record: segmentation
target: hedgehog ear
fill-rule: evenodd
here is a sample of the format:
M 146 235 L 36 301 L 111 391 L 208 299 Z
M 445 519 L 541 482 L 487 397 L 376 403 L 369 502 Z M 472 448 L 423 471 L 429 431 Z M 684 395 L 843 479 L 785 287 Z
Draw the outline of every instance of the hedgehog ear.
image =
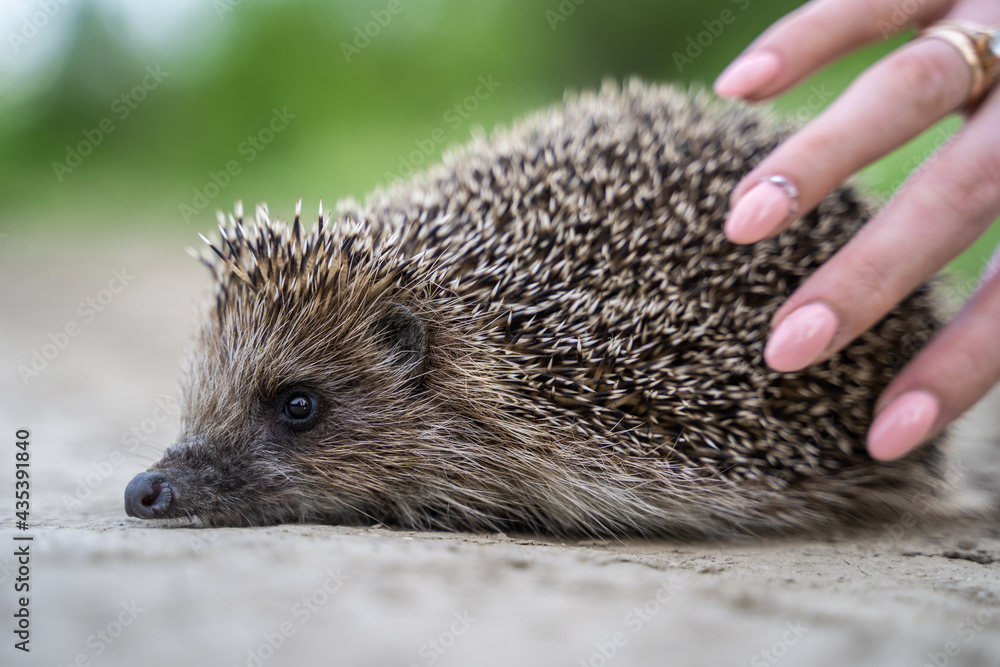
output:
M 376 327 L 378 339 L 391 353 L 393 362 L 397 366 L 409 368 L 414 378 L 423 372 L 428 351 L 428 342 L 426 328 L 422 320 L 408 307 L 400 303 L 390 302 L 379 318 Z

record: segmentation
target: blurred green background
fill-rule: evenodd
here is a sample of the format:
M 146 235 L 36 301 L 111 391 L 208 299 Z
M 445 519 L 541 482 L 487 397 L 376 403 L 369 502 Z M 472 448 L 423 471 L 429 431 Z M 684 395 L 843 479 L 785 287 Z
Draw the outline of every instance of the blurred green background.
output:
M 230 209 L 234 200 L 270 202 L 272 212 L 287 216 L 300 196 L 306 209 L 347 196 L 358 197 L 403 171 L 437 161 L 442 150 L 465 140 L 475 128 L 490 128 L 560 99 L 565 89 L 596 88 L 604 78 L 640 77 L 705 86 L 761 31 L 800 3 L 788 1 L 712 0 L 695 3 L 657 0 L 387 0 L 324 2 L 317 0 L 188 0 L 164 7 L 128 0 L 4 0 L 0 65 L 0 232 L 29 227 L 58 234 L 104 228 L 119 234 L 188 227 L 192 236 L 213 226 L 215 209 Z M 862 69 L 907 39 L 903 35 L 853 55 L 776 101 L 778 111 L 804 121 L 832 101 Z M 886 199 L 914 166 L 959 125 L 953 118 L 862 174 L 865 184 Z M 1000 235 L 998 226 L 953 265 L 968 283 L 981 270 Z

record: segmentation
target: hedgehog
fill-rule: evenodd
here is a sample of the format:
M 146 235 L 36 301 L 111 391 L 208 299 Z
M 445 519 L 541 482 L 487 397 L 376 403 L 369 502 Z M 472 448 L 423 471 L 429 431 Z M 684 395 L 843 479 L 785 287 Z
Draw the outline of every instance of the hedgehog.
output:
M 375 192 L 362 204 L 349 199 L 306 230 L 298 206 L 291 225 L 272 219 L 265 204 L 246 220 L 239 204 L 198 256 L 214 275 L 214 289 L 186 362 L 180 436 L 157 463 L 133 479 L 124 493 L 127 514 L 144 519 L 182 519 L 204 526 L 250 526 L 289 522 L 395 526 L 411 530 L 508 531 L 561 535 L 711 538 L 821 530 L 897 519 L 903 514 L 944 512 L 950 496 L 946 435 L 895 462 L 875 462 L 864 448 L 876 396 L 941 325 L 933 283 L 924 284 L 861 337 L 827 360 L 794 373 L 768 369 L 761 356 L 775 309 L 872 216 L 875 207 L 852 184 L 842 185 L 780 235 L 750 246 L 731 244 L 722 233 L 730 192 L 738 180 L 794 130 L 763 110 L 715 100 L 707 93 L 633 81 L 567 97 L 562 104 L 456 149 L 424 174 Z

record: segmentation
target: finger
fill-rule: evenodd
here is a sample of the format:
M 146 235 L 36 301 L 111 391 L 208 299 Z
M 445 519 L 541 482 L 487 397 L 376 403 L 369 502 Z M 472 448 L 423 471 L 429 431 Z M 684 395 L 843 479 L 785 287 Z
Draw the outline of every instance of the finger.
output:
M 996 0 L 959 0 L 943 18 L 947 20 L 969 20 L 981 22 L 985 25 L 991 25 L 995 23 L 997 16 Z M 991 15 L 993 18 L 992 22 L 990 19 Z
M 770 175 L 781 175 L 797 186 L 799 211 L 811 210 L 834 188 L 851 174 L 885 154 L 909 141 L 956 108 L 967 98 L 972 81 L 967 62 L 953 46 L 937 39 L 920 39 L 890 55 L 867 70 L 821 115 L 786 141 L 740 180 L 730 196 L 731 213 L 726 223 L 726 233 L 733 242 L 749 243 L 777 234 L 795 219 L 790 213 L 793 202 L 785 192 L 782 204 L 774 185 L 760 180 Z
M 855 237 L 810 277 L 774 315 L 774 333 L 765 348 L 765 360 L 778 371 L 796 370 L 832 354 L 876 322 L 926 278 L 967 247 L 1000 215 L 1000 132 L 1000 94 L 994 93 L 956 138 L 905 184 L 902 191 L 877 215 Z
M 814 0 L 786 16 L 762 34 L 718 78 L 714 88 L 720 97 L 741 97 L 753 100 L 765 99 L 780 93 L 838 57 L 864 45 L 881 40 L 912 27 L 925 25 L 939 19 L 953 4 L 952 0 L 928 0 L 921 2 L 901 3 L 897 0 Z
M 903 371 L 886 389 L 876 406 L 876 417 L 868 433 L 868 450 L 873 457 L 882 460 L 893 459 L 903 455 L 934 435 L 982 398 L 1000 378 L 1000 274 L 994 272 L 981 286 L 959 313 L 931 343 L 915 357 Z

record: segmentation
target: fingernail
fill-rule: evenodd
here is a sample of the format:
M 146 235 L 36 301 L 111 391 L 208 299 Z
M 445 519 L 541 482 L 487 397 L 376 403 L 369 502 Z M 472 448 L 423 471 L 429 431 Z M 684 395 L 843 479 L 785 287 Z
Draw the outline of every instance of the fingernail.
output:
M 765 51 L 752 54 L 738 59 L 727 68 L 717 79 L 714 86 L 714 90 L 719 97 L 745 97 L 759 90 L 769 82 L 777 75 L 780 68 L 780 60 L 777 55 L 771 52 Z
M 937 399 L 927 391 L 908 391 L 898 397 L 878 415 L 868 432 L 867 443 L 869 453 L 874 458 L 880 460 L 890 460 L 904 455 L 924 440 L 938 418 L 939 406 Z
M 800 308 L 783 319 L 771 336 L 765 347 L 764 354 L 765 361 L 772 369 L 783 372 L 796 371 L 810 364 L 824 352 L 832 340 L 838 328 L 838 317 L 827 305 L 820 303 L 813 303 Z
M 775 182 L 766 180 L 759 183 L 742 197 L 730 213 L 724 225 L 725 234 L 732 242 L 744 244 L 755 242 L 765 238 L 779 226 L 791 213 L 792 203 L 786 191 Z

